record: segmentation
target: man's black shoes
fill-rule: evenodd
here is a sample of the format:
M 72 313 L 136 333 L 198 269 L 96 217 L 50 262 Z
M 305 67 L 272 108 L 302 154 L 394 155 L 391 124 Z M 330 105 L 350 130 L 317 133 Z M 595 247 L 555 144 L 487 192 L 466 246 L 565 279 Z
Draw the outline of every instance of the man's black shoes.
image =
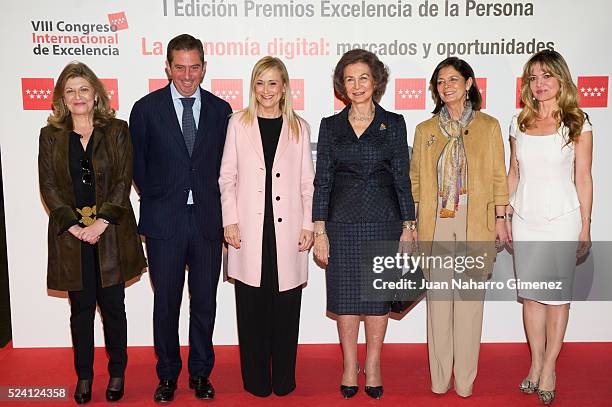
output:
M 189 387 L 194 390 L 195 397 L 199 399 L 206 399 L 211 400 L 214 398 L 215 392 L 214 388 L 208 378 L 209 377 L 200 376 L 196 377 L 190 377 L 189 382 Z
M 160 381 L 155 391 L 154 396 L 154 401 L 160 403 L 171 402 L 174 398 L 174 393 L 177 387 L 176 380 L 166 379 Z

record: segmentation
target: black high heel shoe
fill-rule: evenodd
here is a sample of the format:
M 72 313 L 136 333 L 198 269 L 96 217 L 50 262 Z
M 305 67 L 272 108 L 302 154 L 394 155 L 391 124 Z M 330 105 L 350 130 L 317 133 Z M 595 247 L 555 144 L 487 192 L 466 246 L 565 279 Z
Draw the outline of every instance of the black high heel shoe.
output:
M 87 403 L 91 401 L 92 395 L 92 380 L 84 379 L 79 379 L 75 389 L 74 398 L 77 404 L 83 404 Z
M 340 384 L 340 391 L 344 399 L 348 399 L 353 397 L 358 393 L 359 387 L 358 385 L 352 386 L 348 386 Z M 358 363 L 357 368 L 357 376 L 360 372 L 360 368 Z
M 124 393 L 124 377 L 118 377 L 116 378 L 110 378 L 107 386 L 106 393 L 106 401 L 112 402 L 119 401 L 123 397 Z
M 340 391 L 343 397 L 343 398 L 348 399 L 353 397 L 358 393 L 359 387 L 357 386 L 352 386 L 340 385 Z
M 365 391 L 367 395 L 375 399 L 381 399 L 382 395 L 383 395 L 384 389 L 382 385 L 378 386 L 365 386 Z
M 381 399 L 384 391 L 384 389 L 383 385 L 377 386 L 367 386 L 367 384 L 364 388 L 365 391 L 368 396 L 375 399 Z M 366 376 L 366 373 L 364 369 L 364 376 Z

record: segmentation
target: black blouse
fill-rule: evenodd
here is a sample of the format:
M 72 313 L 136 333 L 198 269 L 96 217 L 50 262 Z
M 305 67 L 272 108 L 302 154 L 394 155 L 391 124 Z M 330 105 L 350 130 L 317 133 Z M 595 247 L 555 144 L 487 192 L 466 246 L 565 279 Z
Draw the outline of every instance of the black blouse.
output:
M 83 149 L 80 139 L 80 135 L 73 131 L 69 134 L 69 168 L 72 181 L 76 207 L 81 216 L 80 225 L 85 227 L 91 220 L 95 219 L 95 213 L 90 214 L 88 209 L 83 210 L 83 208 L 92 208 L 96 205 L 95 186 L 95 173 L 92 164 L 93 138 L 93 133 L 88 142 L 87 148 Z M 86 221 L 85 218 L 91 218 Z
M 265 194 L 265 208 L 264 217 L 273 217 L 272 192 L 272 168 L 277 147 L 283 123 L 283 118 L 281 116 L 277 118 L 266 118 L 258 117 L 258 122 L 263 148 L 266 171 Z

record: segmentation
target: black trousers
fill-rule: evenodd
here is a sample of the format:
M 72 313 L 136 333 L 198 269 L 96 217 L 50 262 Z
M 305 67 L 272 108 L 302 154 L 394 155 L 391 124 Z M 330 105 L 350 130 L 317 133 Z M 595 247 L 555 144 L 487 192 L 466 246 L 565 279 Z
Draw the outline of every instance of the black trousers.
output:
M 186 266 L 190 300 L 188 369 L 190 376 L 196 377 L 203 376 L 208 377 L 213 369 L 215 358 L 212 341 L 216 310 L 216 295 L 221 266 L 222 244 L 221 240 L 206 240 L 198 228 L 192 206 L 186 206 L 184 213 L 176 213 L 178 225 L 176 234 L 171 239 L 158 239 L 147 237 L 146 241 L 150 276 L 154 289 L 154 308 L 153 312 L 154 346 L 158 358 L 156 369 L 159 379 L 178 379 L 182 366 L 179 343 L 179 317 L 185 280 Z
M 236 280 L 235 285 L 237 319 L 242 377 L 245 390 L 255 395 L 263 397 L 270 395 L 273 390 L 276 395 L 285 395 L 296 389 L 295 372 L 302 288 L 301 286 L 279 293 L 276 244 L 273 218 L 267 216 L 264 220 L 262 248 L 261 282 L 260 287 L 253 287 Z
M 102 288 L 99 267 L 97 247 L 82 242 L 81 251 L 81 264 L 83 287 L 82 291 L 69 291 L 71 310 L 71 330 L 74 353 L 74 363 L 78 379 L 93 380 L 94 344 L 94 321 L 97 303 L 100 308 L 103 324 L 106 349 L 109 357 L 108 370 L 111 377 L 124 377 L 127 361 L 127 324 L 124 301 L 124 282 L 110 287 Z

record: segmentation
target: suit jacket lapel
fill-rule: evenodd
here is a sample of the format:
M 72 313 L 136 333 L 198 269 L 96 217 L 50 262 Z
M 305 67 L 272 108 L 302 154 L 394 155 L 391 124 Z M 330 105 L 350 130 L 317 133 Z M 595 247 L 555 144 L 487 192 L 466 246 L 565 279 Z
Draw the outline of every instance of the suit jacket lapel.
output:
M 368 139 L 370 137 L 374 137 L 382 135 L 384 137 L 388 123 L 387 122 L 387 117 L 386 112 L 381 106 L 374 102 L 375 111 L 374 109 L 374 116 L 372 122 L 364 132 L 359 138 L 360 140 L 364 139 Z
M 281 129 L 280 136 L 275 154 L 273 163 L 273 167 L 277 163 L 281 156 L 287 148 L 291 140 L 290 139 L 289 127 L 287 122 L 286 117 L 283 117 L 283 121 Z
M 431 155 L 435 158 L 435 162 L 437 163 L 442 152 L 444 148 L 448 142 L 448 138 L 444 135 L 442 133 L 439 127 L 437 119 L 432 122 L 432 128 L 430 128 L 429 134 L 426 134 L 425 143 L 425 149 L 429 150 Z
M 69 134 L 72 132 L 69 130 L 60 130 L 57 134 L 55 139 L 57 144 L 56 154 L 55 158 L 58 172 L 57 172 L 60 176 L 64 188 L 69 188 L 70 192 L 72 189 L 72 179 L 70 174 L 69 161 Z
M 352 142 L 356 142 L 358 140 L 352 127 L 349 121 L 348 113 L 352 104 L 347 104 L 344 108 L 340 113 L 334 116 L 337 128 L 342 129 L 341 133 L 345 135 L 343 136 Z
M 263 145 L 261 139 L 261 135 L 257 119 L 256 117 L 253 122 L 247 130 L 248 138 L 253 148 L 260 160 L 261 164 L 265 166 L 265 163 L 263 151 Z
M 95 158 L 96 151 L 105 135 L 105 133 L 99 129 L 95 127 L 94 126 L 93 135 L 93 139 L 92 154 Z
M 211 107 L 206 104 L 205 95 L 203 89 L 199 88 L 200 95 L 201 99 L 200 112 L 198 123 L 196 138 L 194 146 L 192 155 L 196 155 L 195 154 L 202 145 L 202 143 L 208 143 L 208 132 L 210 124 L 208 122 L 210 115 L 209 111 Z
M 165 123 L 169 126 L 170 130 L 169 132 L 171 136 L 179 145 L 179 147 L 185 154 L 188 158 L 189 155 L 180 126 L 179 124 L 170 89 L 170 84 L 165 87 L 165 91 L 166 95 L 164 103 L 160 113 L 162 114 Z
M 476 143 L 476 138 L 472 136 L 472 133 L 477 134 L 478 130 L 477 128 L 479 121 L 477 121 L 477 117 L 480 113 L 476 111 L 471 123 L 463 130 L 463 139 L 465 152 L 467 157 L 473 157 L 477 155 L 476 151 L 478 147 Z M 469 166 L 468 168 L 468 176 L 469 174 Z

